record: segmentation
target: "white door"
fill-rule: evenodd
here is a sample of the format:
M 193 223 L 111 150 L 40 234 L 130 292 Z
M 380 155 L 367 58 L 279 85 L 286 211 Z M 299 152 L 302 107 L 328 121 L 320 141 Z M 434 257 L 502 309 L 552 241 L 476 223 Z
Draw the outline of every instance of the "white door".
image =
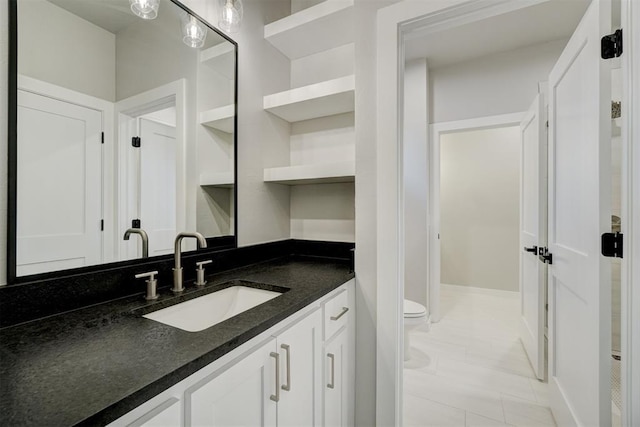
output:
M 600 59 L 600 38 L 610 32 L 610 1 L 593 1 L 549 76 L 549 228 L 548 232 L 549 250 L 553 257 L 549 270 L 549 345 L 551 407 L 559 426 L 606 426 L 611 424 L 610 377 L 611 304 L 610 261 L 600 255 L 600 234 L 610 231 L 610 142 L 610 67 L 607 61 Z
M 176 144 L 175 127 L 140 118 L 140 136 L 141 140 L 140 155 L 140 216 L 142 227 L 149 235 L 149 256 L 154 256 L 173 253 L 176 229 Z
M 278 351 L 280 355 L 280 382 L 281 386 L 280 397 L 278 404 L 278 427 L 319 426 L 321 422 L 321 388 L 320 384 L 322 371 L 320 358 L 322 342 L 322 319 L 321 310 L 317 310 L 294 326 L 277 337 Z
M 186 391 L 185 413 L 186 426 L 226 427 L 231 426 L 276 426 L 277 404 L 271 397 L 277 394 L 282 395 L 275 390 L 277 383 L 275 376 L 277 359 L 272 356 L 276 347 L 274 339 L 218 375 L 204 380 L 198 384 L 191 390 Z
M 102 112 L 26 91 L 18 90 L 17 191 L 17 276 L 99 264 L 102 260 L 102 233 L 101 229 L 102 209 Z
M 521 314 L 520 337 L 535 373 L 539 379 L 544 379 L 545 373 L 544 330 L 546 295 L 546 265 L 538 260 L 538 248 L 546 247 L 547 191 L 547 137 L 543 95 L 539 93 L 520 124 L 521 139 L 520 240 L 520 284 Z

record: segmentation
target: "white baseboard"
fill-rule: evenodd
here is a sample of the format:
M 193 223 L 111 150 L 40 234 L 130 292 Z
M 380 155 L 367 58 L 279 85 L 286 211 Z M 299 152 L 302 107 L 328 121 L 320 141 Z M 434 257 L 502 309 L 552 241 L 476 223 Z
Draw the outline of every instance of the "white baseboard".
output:
M 442 290 L 451 292 L 468 293 L 480 294 L 497 296 L 511 298 L 519 298 L 520 293 L 517 291 L 512 291 L 492 289 L 476 287 L 447 284 L 441 284 L 441 288 Z

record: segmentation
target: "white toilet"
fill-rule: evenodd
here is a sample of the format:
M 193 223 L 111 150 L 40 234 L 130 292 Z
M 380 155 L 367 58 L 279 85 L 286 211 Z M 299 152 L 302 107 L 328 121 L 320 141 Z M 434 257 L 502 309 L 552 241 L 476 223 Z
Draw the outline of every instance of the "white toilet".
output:
M 423 324 L 427 321 L 427 310 L 423 305 L 413 301 L 405 299 L 404 302 L 404 360 L 406 361 L 410 359 L 410 346 L 409 331 Z

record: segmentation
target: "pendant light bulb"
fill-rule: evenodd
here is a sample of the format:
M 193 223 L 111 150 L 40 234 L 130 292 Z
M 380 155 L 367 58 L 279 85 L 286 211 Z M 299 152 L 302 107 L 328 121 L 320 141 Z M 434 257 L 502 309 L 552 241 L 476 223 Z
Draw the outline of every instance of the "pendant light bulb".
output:
M 221 2 L 220 18 L 218 23 L 220 28 L 227 33 L 234 33 L 238 31 L 240 26 L 243 14 L 243 8 L 241 0 L 220 0 Z
M 190 15 L 186 15 L 183 19 L 182 27 L 183 37 L 183 42 L 188 46 L 194 48 L 199 48 L 203 47 L 206 38 L 207 32 L 205 26 L 201 23 L 194 17 Z
M 159 0 L 130 0 L 130 6 L 133 13 L 143 19 L 150 20 L 154 19 L 157 17 L 159 5 Z

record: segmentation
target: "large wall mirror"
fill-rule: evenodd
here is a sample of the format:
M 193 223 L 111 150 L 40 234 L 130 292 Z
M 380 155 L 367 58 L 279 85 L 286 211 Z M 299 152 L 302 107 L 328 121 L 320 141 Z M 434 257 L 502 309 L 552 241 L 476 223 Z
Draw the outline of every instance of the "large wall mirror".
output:
M 11 34 L 17 42 L 10 51 L 10 90 L 12 94 L 9 145 L 9 282 L 15 282 L 33 275 L 143 258 L 144 254 L 139 228 L 148 234 L 148 257 L 173 254 L 175 234 L 182 231 L 198 231 L 206 237 L 210 247 L 236 247 L 236 158 L 237 44 L 173 0 L 33 0 L 23 1 L 11 0 Z M 193 238 L 183 242 L 183 250 L 196 249 Z

